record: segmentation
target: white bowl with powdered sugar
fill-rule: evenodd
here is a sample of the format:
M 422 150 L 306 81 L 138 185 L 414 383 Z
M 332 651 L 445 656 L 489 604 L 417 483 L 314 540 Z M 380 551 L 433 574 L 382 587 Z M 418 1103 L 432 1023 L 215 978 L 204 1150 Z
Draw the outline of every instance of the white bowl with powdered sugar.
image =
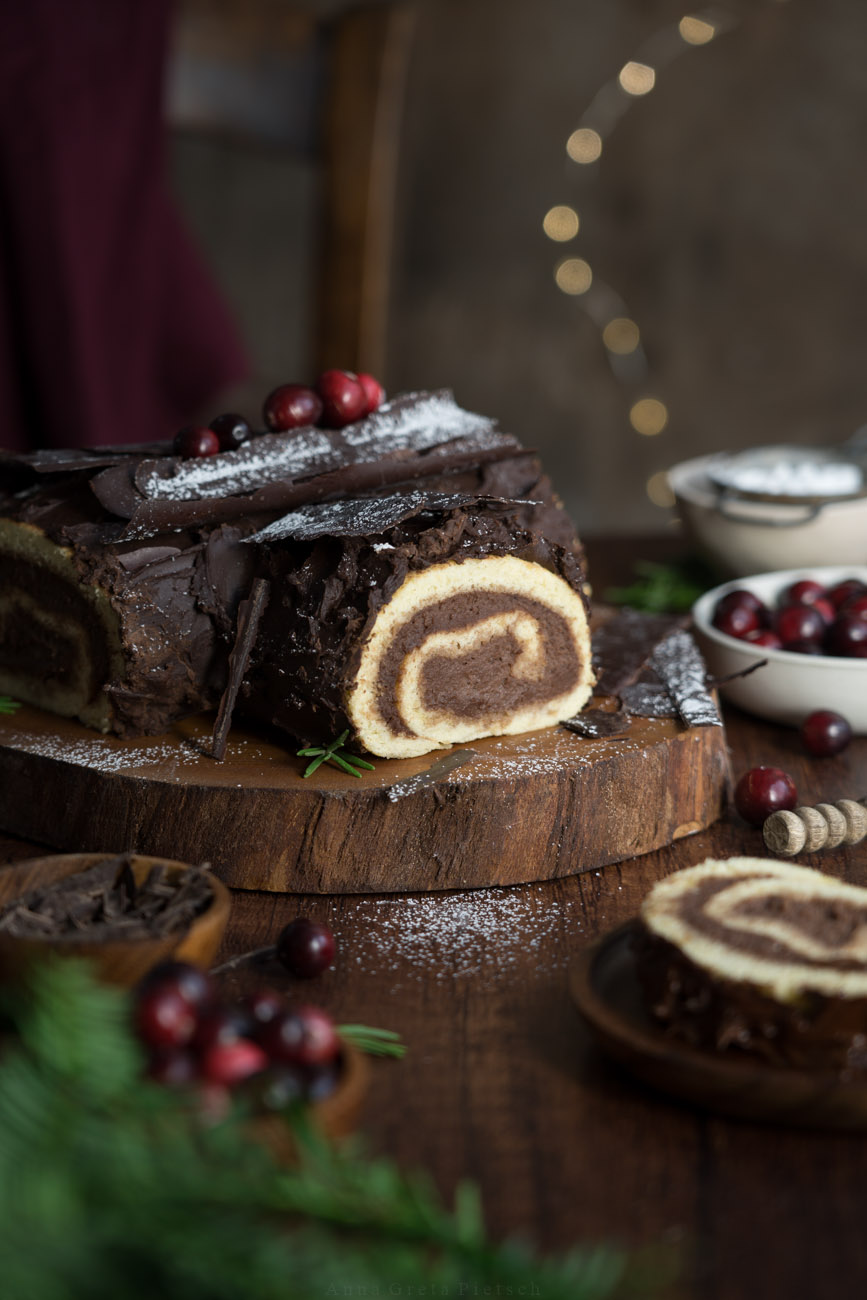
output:
M 867 562 L 867 477 L 859 464 L 842 456 L 803 448 L 762 448 L 736 455 L 718 454 L 691 459 L 674 466 L 667 474 L 682 521 L 693 541 L 723 574 L 737 576 L 801 565 L 857 564 Z

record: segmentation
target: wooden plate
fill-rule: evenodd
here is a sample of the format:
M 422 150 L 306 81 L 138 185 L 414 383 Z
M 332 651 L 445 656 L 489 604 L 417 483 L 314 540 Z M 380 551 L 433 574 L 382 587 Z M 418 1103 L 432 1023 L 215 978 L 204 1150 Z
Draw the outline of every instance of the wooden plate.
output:
M 657 1028 L 644 1010 L 632 947 L 632 937 L 638 923 L 632 920 L 585 949 L 569 970 L 570 992 L 581 1016 L 605 1052 L 643 1083 L 695 1107 L 735 1117 L 786 1126 L 867 1131 L 867 1081 L 847 1080 L 835 1074 L 781 1068 L 727 1055 L 704 1052 L 670 1038 Z
M 448 752 L 403 760 L 379 760 L 360 780 L 324 765 L 304 780 L 304 762 L 262 734 L 233 727 L 224 763 L 206 756 L 213 718 L 204 715 L 179 723 L 163 736 L 128 740 L 102 736 L 71 721 L 24 706 L 10 717 L 0 717 L 0 827 L 13 834 L 64 850 L 144 853 L 209 863 L 227 884 L 240 888 L 307 893 L 348 893 L 441 890 L 516 884 L 573 874 L 647 853 L 709 825 L 720 815 L 726 799 L 728 758 L 722 726 L 686 728 L 672 719 L 635 719 L 623 738 L 585 739 L 562 727 L 472 742 L 465 762 L 448 770 Z

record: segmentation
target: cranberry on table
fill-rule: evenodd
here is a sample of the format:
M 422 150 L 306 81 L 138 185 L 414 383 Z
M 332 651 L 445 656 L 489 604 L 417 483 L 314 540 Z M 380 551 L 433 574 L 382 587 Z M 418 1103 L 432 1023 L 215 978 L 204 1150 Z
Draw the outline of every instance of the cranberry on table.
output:
M 221 452 L 236 450 L 240 445 L 251 437 L 252 431 L 248 421 L 238 413 L 229 412 L 220 414 L 210 422 L 210 429 L 217 434 Z
M 357 376 L 349 372 L 338 370 L 327 370 L 317 380 L 316 389 L 322 401 L 322 420 L 328 427 L 341 428 L 366 415 L 368 399 L 364 389 Z
M 302 1006 L 290 1010 L 264 1028 L 259 1036 L 259 1042 L 273 1063 L 307 1067 L 324 1065 L 336 1059 L 340 1050 L 340 1040 L 333 1022 L 329 1016 L 318 1008 L 310 1006 Z
M 373 376 L 367 373 L 359 373 L 356 377 L 364 392 L 366 401 L 365 415 L 371 414 L 381 406 L 385 399 L 385 390 L 382 384 Z
M 324 972 L 333 963 L 336 953 L 336 944 L 332 933 L 326 926 L 305 918 L 298 918 L 286 926 L 279 935 L 276 946 L 278 959 L 289 972 L 300 978 L 313 978 Z
M 826 645 L 827 653 L 833 656 L 852 657 L 867 657 L 867 617 L 854 613 L 843 611 L 828 630 Z
M 268 429 L 273 432 L 281 432 L 304 426 L 315 425 L 321 420 L 323 412 L 323 401 L 313 388 L 299 384 L 291 383 L 280 386 L 271 392 L 265 400 L 263 408 L 263 418 Z
M 256 1037 L 261 1028 L 284 1013 L 288 1008 L 287 1001 L 281 994 L 274 990 L 266 988 L 260 988 L 242 999 L 241 1005 L 252 1026 L 252 1036 Z
M 851 725 L 842 715 L 830 710 L 819 710 L 810 714 L 805 720 L 800 729 L 800 735 L 803 743 L 808 752 L 816 756 L 823 757 L 836 755 L 846 748 L 852 737 Z
M 175 454 L 185 459 L 204 458 L 212 456 L 220 452 L 221 448 L 219 436 L 212 428 L 193 426 L 186 426 L 177 433 L 173 442 L 173 449 Z
M 734 803 L 739 814 L 752 825 L 761 827 L 768 816 L 777 811 L 794 809 L 798 803 L 797 790 L 790 776 L 780 768 L 759 766 L 745 773 L 737 783 L 734 794 Z
M 784 646 L 787 650 L 792 642 L 820 642 L 825 635 L 826 625 L 821 613 L 811 605 L 788 605 L 777 611 L 775 619 L 775 628 Z

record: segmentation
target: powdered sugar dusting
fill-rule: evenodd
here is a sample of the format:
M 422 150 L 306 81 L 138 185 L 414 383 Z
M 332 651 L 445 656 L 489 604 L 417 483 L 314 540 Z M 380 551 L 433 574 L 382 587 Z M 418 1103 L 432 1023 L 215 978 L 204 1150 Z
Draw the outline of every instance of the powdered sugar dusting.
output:
M 234 451 L 211 457 L 180 462 L 167 478 L 157 468 L 142 472 L 137 478 L 138 487 L 149 498 L 175 500 L 205 499 L 252 492 L 267 484 L 336 468 L 343 464 L 345 457 L 328 432 L 310 427 L 286 433 L 261 436 L 250 440 Z
M 144 768 L 152 778 L 156 769 L 163 769 L 160 776 L 171 780 L 173 769 L 199 766 L 203 761 L 203 750 L 196 743 L 181 738 L 144 744 L 99 738 L 71 740 L 56 736 L 42 736 L 16 731 L 4 732 L 3 743 L 11 748 L 42 757 L 107 774 L 124 774 L 139 776 Z M 248 742 L 242 741 L 228 747 L 227 756 L 235 758 L 250 758 Z
M 365 420 L 349 426 L 343 432 L 347 445 L 358 451 L 374 451 L 378 454 L 407 449 L 421 451 L 460 437 L 494 430 L 496 421 L 464 410 L 457 405 L 450 393 L 442 391 L 428 394 L 411 394 L 397 403 L 386 405 Z
M 459 979 L 500 978 L 526 970 L 528 952 L 532 954 L 534 969 L 554 971 L 565 968 L 574 952 L 563 936 L 571 938 L 582 929 L 583 909 L 580 897 L 561 900 L 550 885 L 535 885 L 445 894 L 419 894 L 402 897 L 359 898 L 354 902 L 351 927 L 344 935 L 337 924 L 333 925 L 339 942 L 345 937 L 343 951 L 356 954 L 354 961 L 368 973 L 386 976 L 400 975 L 446 983 Z M 371 941 L 360 948 L 358 934 L 368 934 Z
M 449 510 L 462 506 L 475 499 L 464 495 L 456 496 L 419 491 L 367 498 L 350 498 L 327 503 L 314 503 L 289 513 L 246 540 L 250 542 L 270 542 L 283 539 L 310 540 L 323 536 L 350 536 L 363 537 L 380 533 L 424 509 Z

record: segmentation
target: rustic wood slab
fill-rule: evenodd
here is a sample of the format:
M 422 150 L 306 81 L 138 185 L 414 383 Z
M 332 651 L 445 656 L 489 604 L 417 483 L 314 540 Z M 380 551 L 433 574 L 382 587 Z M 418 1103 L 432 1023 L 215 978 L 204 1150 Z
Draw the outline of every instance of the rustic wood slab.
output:
M 101 736 L 75 723 L 25 707 L 0 721 L 0 828 L 69 851 L 132 851 L 209 863 L 226 883 L 237 888 L 314 893 L 421 891 L 517 884 L 569 875 L 644 854 L 708 826 L 721 814 L 729 766 L 722 727 L 684 728 L 676 721 L 635 719 L 623 737 L 587 740 L 563 728 L 473 742 L 468 760 L 431 780 L 402 785 L 442 760 L 442 753 L 406 760 L 381 760 L 359 780 L 325 765 L 304 780 L 304 762 L 258 733 L 233 728 L 223 764 L 206 756 L 213 719 L 205 715 L 184 721 L 162 737 L 128 740 Z

